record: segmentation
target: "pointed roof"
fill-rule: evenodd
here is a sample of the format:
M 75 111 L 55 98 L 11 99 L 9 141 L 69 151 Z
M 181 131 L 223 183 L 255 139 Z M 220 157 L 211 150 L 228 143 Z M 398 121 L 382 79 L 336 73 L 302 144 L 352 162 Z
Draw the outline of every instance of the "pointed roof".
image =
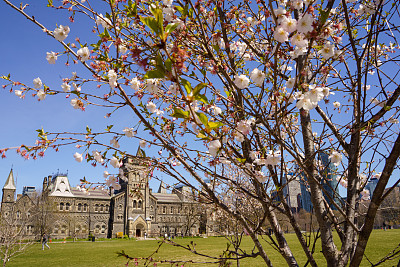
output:
M 162 180 L 161 182 L 157 193 L 160 193 L 167 194 L 167 193 L 164 182 Z
M 5 184 L 3 188 L 4 189 L 9 189 L 16 190 L 15 182 L 14 181 L 13 171 L 11 168 L 9 175 Z
M 142 147 L 138 146 L 138 151 L 137 149 L 136 157 L 142 157 L 140 158 L 145 157 L 146 157 L 144 150 L 140 148 Z

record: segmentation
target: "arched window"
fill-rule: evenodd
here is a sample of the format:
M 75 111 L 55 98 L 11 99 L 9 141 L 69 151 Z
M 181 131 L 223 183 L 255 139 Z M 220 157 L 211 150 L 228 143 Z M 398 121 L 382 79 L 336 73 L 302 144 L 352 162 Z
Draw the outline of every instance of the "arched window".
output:
M 62 201 L 60 204 L 60 209 L 59 207 L 60 211 L 62 211 L 64 210 L 64 204 Z
M 80 202 L 77 207 L 77 209 L 79 212 L 82 211 L 82 205 Z
M 106 205 L 105 208 L 105 209 L 108 213 L 109 209 L 109 205 Z
M 142 209 L 142 202 L 140 199 L 138 202 L 138 209 Z
M 83 211 L 86 212 L 88 208 L 88 205 L 85 203 L 83 206 Z
M 135 200 L 133 200 L 133 208 L 136 209 L 137 207 L 137 201 Z
M 100 207 L 100 212 L 103 212 L 104 208 L 104 205 L 102 203 Z
M 118 210 L 122 210 L 122 204 L 119 204 L 118 208 L 120 209 Z
M 164 206 L 162 207 L 163 213 L 164 215 L 166 212 L 166 206 Z
M 99 209 L 99 205 L 97 204 L 95 204 L 95 210 L 93 211 L 98 212 Z
M 170 213 L 173 214 L 174 210 L 172 206 L 170 209 Z
M 154 208 L 153 206 L 150 206 L 150 211 L 153 212 Z
M 69 211 L 70 207 L 70 203 L 66 203 L 65 207 L 66 211 Z

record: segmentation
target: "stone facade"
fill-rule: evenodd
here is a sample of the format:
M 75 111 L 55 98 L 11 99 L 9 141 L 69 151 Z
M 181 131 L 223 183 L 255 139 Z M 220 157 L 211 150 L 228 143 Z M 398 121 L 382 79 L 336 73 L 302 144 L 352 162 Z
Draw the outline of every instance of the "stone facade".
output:
M 21 195 L 15 200 L 16 191 L 12 169 L 4 187 L 1 210 L 3 216 L 21 209 L 19 203 L 29 202 L 29 209 L 33 210 L 37 206 L 43 206 L 41 199 L 45 197 L 48 207 L 51 207 L 51 212 L 53 217 L 49 231 L 52 238 L 63 238 L 70 237 L 85 238 L 91 234 L 98 238 L 114 237 L 126 235 L 130 237 L 174 236 L 195 235 L 207 233 L 205 223 L 201 221 L 204 217 L 199 203 L 195 201 L 189 188 L 185 186 L 177 186 L 169 194 L 162 181 L 158 193 L 153 193 L 149 187 L 148 164 L 147 159 L 139 154 L 135 157 L 125 158 L 121 167 L 119 182 L 121 186 L 120 190 L 109 190 L 98 188 L 85 190 L 79 187 L 71 187 L 67 175 L 59 174 L 52 176 L 45 177 L 43 183 L 43 193 L 35 198 L 35 193 Z M 29 233 L 38 233 L 34 228 L 39 226 L 33 221 L 28 223 Z

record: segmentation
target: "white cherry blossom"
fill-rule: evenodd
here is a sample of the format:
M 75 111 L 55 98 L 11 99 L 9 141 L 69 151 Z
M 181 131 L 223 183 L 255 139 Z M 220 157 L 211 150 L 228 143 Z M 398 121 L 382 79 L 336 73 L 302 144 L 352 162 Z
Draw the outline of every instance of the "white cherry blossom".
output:
M 317 52 L 325 59 L 328 59 L 334 56 L 335 54 L 335 46 L 329 42 L 325 43 L 325 44 L 322 49 Z
M 104 28 L 110 28 L 111 26 L 111 21 L 107 18 L 103 17 L 103 16 L 101 13 L 98 17 L 97 15 L 96 22 L 97 23 L 95 24 L 100 25 Z
M 309 32 L 313 31 L 313 23 L 314 19 L 311 14 L 307 13 L 306 13 L 298 20 L 297 27 L 297 31 L 304 34 Z
M 208 148 L 209 148 L 208 152 L 214 157 L 217 156 L 218 151 L 221 147 L 221 144 L 219 140 L 214 140 L 210 142 Z
M 292 44 L 293 45 L 301 47 L 307 47 L 308 45 L 308 41 L 305 37 L 303 33 L 296 33 L 296 34 L 292 36 L 290 40 Z
M 40 101 L 45 99 L 46 95 L 46 94 L 43 89 L 40 89 L 37 93 L 38 100 Z
M 46 56 L 46 60 L 47 60 L 49 64 L 55 64 L 56 61 L 58 56 L 57 55 L 56 53 L 51 51 L 52 52 L 47 52 Z
M 14 92 L 16 96 L 17 96 L 21 98 L 22 98 L 22 93 L 24 93 L 20 90 L 15 90 Z
M 77 52 L 78 56 L 79 56 L 81 61 L 85 61 L 89 59 L 90 55 L 90 51 L 88 47 L 82 47 L 84 48 L 80 48 Z
M 297 26 L 297 21 L 294 19 L 290 17 L 283 16 L 283 17 L 280 21 L 281 24 L 280 24 L 286 32 L 290 33 L 296 30 Z
M 82 162 L 83 158 L 82 154 L 81 154 L 77 152 L 73 155 L 74 157 L 74 159 L 78 162 Z
M 141 140 L 139 143 L 139 144 L 141 148 L 145 148 L 147 143 L 145 140 Z
M 266 75 L 265 73 L 257 68 L 256 68 L 251 72 L 250 77 L 257 86 L 262 86 L 262 85 L 264 82 Z
M 148 92 L 152 94 L 157 94 L 159 91 L 160 79 L 149 79 L 145 80 L 145 87 Z
M 136 91 L 140 89 L 141 85 L 141 84 L 137 77 L 133 78 L 130 82 L 130 88 Z
M 279 26 L 275 29 L 274 34 L 274 39 L 279 42 L 284 42 L 288 41 L 289 33 L 281 26 Z
M 112 157 L 110 161 L 110 163 L 114 168 L 118 168 L 120 167 L 120 163 L 118 159 L 116 157 Z
M 110 140 L 110 145 L 111 145 L 115 148 L 120 148 L 119 142 L 118 141 L 114 135 L 113 139 Z
M 75 98 L 71 100 L 70 103 L 73 107 L 74 109 L 78 109 L 83 108 L 84 105 L 82 101 L 76 98 Z
M 243 74 L 241 75 L 239 75 L 235 76 L 234 81 L 235 85 L 240 89 L 242 89 L 247 88 L 250 82 L 249 78 L 247 78 L 247 76 Z
M 289 78 L 287 82 L 286 83 L 286 88 L 290 89 L 294 87 L 295 83 L 295 78 Z
M 96 150 L 94 150 L 93 152 L 92 150 L 92 155 L 93 157 L 97 162 L 102 164 L 104 161 L 104 160 L 101 154 Z
M 61 85 L 62 90 L 66 93 L 71 91 L 70 90 L 71 86 L 65 82 Z
M 339 166 L 342 160 L 342 156 L 339 152 L 335 151 L 332 151 L 331 156 L 330 154 L 329 158 L 331 162 L 332 163 L 336 166 Z
M 153 102 L 149 102 L 146 106 L 148 110 L 152 113 L 156 112 L 157 108 L 157 107 Z
M 43 84 L 40 78 L 38 77 L 33 80 L 34 88 L 39 89 L 41 88 Z
M 134 137 L 135 133 L 134 134 L 133 128 L 129 128 L 127 127 L 123 129 L 124 134 L 128 137 Z
M 60 25 L 59 27 L 54 30 L 54 36 L 56 40 L 60 41 L 64 41 L 67 37 L 70 31 L 70 28 L 67 26 Z

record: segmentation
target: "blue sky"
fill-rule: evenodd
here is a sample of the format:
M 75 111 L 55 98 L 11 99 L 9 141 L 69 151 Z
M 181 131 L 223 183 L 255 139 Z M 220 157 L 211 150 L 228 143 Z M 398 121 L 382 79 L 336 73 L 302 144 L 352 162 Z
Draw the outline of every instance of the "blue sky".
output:
M 68 100 L 61 96 L 52 97 L 47 96 L 45 100 L 40 102 L 34 97 L 28 96 L 24 99 L 20 99 L 8 90 L 1 89 L 0 96 L 0 105 L 2 112 L 1 120 L 0 143 L 0 148 L 34 144 L 36 137 L 35 130 L 43 127 L 46 131 L 85 131 L 86 124 L 95 130 L 104 130 L 108 124 L 115 124 L 115 118 L 125 123 L 114 126 L 115 130 L 120 131 L 130 123 L 134 122 L 129 114 L 116 113 L 111 120 L 104 118 L 105 110 L 89 108 L 84 112 L 72 108 Z M 73 71 L 84 71 L 77 65 L 64 66 L 65 58 L 60 57 L 55 65 L 49 65 L 46 60 L 46 52 L 52 51 L 57 52 L 63 51 L 60 44 L 42 32 L 40 28 L 33 24 L 1 1 L 0 6 L 1 37 L 0 49 L 4 52 L 0 54 L 0 75 L 11 74 L 13 79 L 33 86 L 32 80 L 38 76 L 47 86 L 58 88 L 62 84 L 61 77 L 70 77 Z M 43 177 L 59 172 L 66 173 L 67 171 L 71 185 L 77 185 L 80 179 L 84 177 L 93 182 L 104 181 L 102 174 L 105 169 L 101 167 L 93 167 L 85 162 L 79 163 L 74 160 L 73 155 L 78 150 L 73 147 L 65 147 L 58 152 L 50 151 L 46 152 L 45 157 L 37 160 L 25 160 L 13 151 L 6 152 L 6 159 L 0 160 L 0 186 L 2 187 L 12 166 L 17 180 L 17 191 L 21 192 L 24 185 L 34 186 L 41 188 Z M 32 15 L 48 29 L 53 30 L 59 25 L 69 25 L 71 31 L 66 41 L 73 42 L 76 37 L 85 37 L 90 36 L 90 27 L 79 27 L 78 23 L 71 23 L 68 19 L 67 13 L 63 11 L 57 11 L 46 7 L 48 1 L 30 1 L 27 13 Z M 134 153 L 138 146 L 138 141 L 131 139 L 131 143 L 126 145 L 129 152 Z M 158 182 L 154 181 L 150 184 L 157 188 Z M 116 170 L 107 170 L 112 173 Z M 1 80 L 0 84 L 5 84 Z

